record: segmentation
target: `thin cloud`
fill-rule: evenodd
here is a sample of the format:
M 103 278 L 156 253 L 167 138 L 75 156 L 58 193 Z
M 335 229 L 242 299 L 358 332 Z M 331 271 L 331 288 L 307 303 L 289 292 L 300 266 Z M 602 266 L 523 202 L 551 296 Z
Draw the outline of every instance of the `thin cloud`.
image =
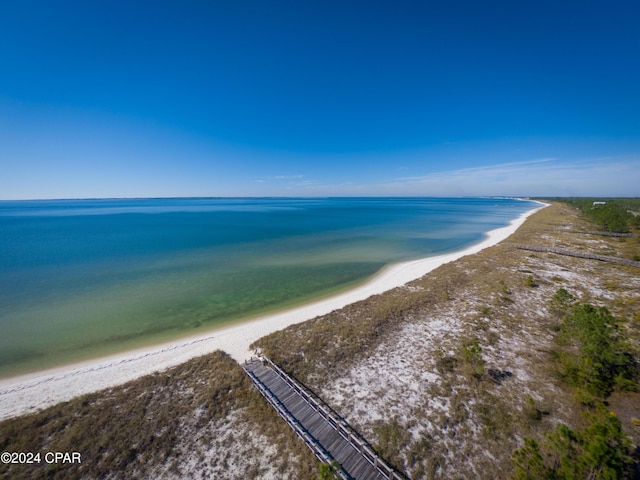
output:
M 447 171 L 435 172 L 419 176 L 398 178 L 393 181 L 400 182 L 416 182 L 427 181 L 436 178 L 444 178 L 465 177 L 471 175 L 475 175 L 479 174 L 486 175 L 493 173 L 498 173 L 502 175 L 509 173 L 518 173 L 530 168 L 534 165 L 548 164 L 556 159 L 552 158 L 543 158 L 525 161 L 504 163 L 493 165 L 476 167 L 472 167 Z
M 304 177 L 304 175 L 298 174 L 296 175 L 279 175 L 267 177 L 265 177 L 269 180 L 292 180 L 299 179 Z
M 442 172 L 391 182 L 385 188 L 395 187 L 399 190 L 441 195 L 447 192 L 457 192 L 464 195 L 514 195 L 547 196 L 595 195 L 628 196 L 637 195 L 640 182 L 640 157 L 626 158 L 615 158 L 611 157 L 578 161 L 560 161 L 556 159 L 538 159 L 529 161 L 498 164 L 484 167 L 476 167 Z
M 315 184 L 316 183 L 311 180 L 306 180 L 301 182 L 297 182 L 293 185 L 298 186 L 310 186 Z
M 312 185 L 300 185 L 299 195 L 326 195 L 345 196 L 362 195 L 385 196 L 569 196 L 638 196 L 640 192 L 640 155 L 620 157 L 607 157 L 569 161 L 565 161 L 555 158 L 545 158 L 436 172 L 418 176 L 398 178 L 376 183 L 363 183 Z
M 255 180 L 256 183 L 263 184 L 280 184 L 283 182 L 290 182 L 294 185 L 302 185 L 306 183 L 305 181 L 299 181 L 305 177 L 301 174 L 295 174 L 293 175 L 275 175 L 259 178 Z M 294 183 L 294 181 L 298 181 Z

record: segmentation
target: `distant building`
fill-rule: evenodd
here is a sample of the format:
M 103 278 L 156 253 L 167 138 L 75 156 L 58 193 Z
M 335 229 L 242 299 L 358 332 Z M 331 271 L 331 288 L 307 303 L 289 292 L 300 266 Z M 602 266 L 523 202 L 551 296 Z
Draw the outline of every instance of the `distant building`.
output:
M 607 202 L 601 201 L 594 201 L 592 207 L 593 207 L 601 205 L 606 205 Z

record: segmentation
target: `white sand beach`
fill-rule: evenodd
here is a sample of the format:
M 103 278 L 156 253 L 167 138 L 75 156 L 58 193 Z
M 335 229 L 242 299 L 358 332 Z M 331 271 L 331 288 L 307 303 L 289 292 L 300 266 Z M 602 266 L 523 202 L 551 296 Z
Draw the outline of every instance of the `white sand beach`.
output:
M 142 376 L 174 366 L 193 358 L 217 350 L 224 350 L 240 363 L 251 356 L 249 345 L 263 336 L 291 325 L 305 321 L 394 288 L 421 277 L 439 266 L 494 245 L 506 239 L 522 225 L 527 217 L 535 213 L 535 209 L 512 221 L 509 226 L 490 231 L 483 241 L 462 251 L 394 265 L 385 269 L 365 284 L 335 296 L 286 311 L 273 314 L 196 336 L 146 348 L 27 375 L 0 380 L 0 420 L 28 413 L 72 398 L 87 393 L 118 385 Z

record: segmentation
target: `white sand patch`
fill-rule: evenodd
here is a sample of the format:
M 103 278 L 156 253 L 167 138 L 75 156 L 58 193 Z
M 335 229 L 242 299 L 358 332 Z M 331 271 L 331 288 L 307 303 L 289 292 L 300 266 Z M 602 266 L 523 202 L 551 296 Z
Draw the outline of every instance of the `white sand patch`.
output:
M 239 362 L 251 356 L 249 345 L 260 338 L 290 325 L 297 324 L 394 288 L 421 277 L 439 266 L 490 247 L 509 237 L 524 223 L 525 219 L 547 204 L 538 208 L 525 213 L 505 227 L 488 232 L 483 241 L 462 251 L 399 264 L 386 268 L 367 283 L 339 295 L 287 311 L 266 316 L 212 332 L 155 346 L 28 375 L 0 380 L 0 420 L 28 413 L 87 393 L 122 384 L 133 379 L 180 364 L 198 356 L 222 349 Z
M 387 422 L 396 417 L 403 425 L 410 421 L 413 408 L 434 400 L 428 393 L 429 386 L 440 381 L 440 376 L 435 370 L 433 356 L 434 349 L 443 339 L 457 335 L 461 329 L 459 325 L 450 318 L 435 317 L 420 322 L 403 325 L 390 341 L 382 344 L 369 356 L 365 358 L 340 378 L 325 387 L 322 391 L 321 396 L 328 399 L 350 418 L 357 418 L 359 424 L 365 428 L 368 433 L 373 425 L 379 421 Z M 446 401 L 435 400 L 434 407 L 443 409 Z M 364 403 L 367 408 L 360 408 Z
M 187 441 L 178 447 L 177 455 L 173 455 L 174 465 L 162 464 L 152 473 L 152 477 L 165 480 L 187 478 L 201 478 L 205 479 L 214 478 L 242 479 L 247 477 L 247 471 L 252 470 L 265 480 L 282 478 L 282 472 L 278 471 L 274 461 L 278 456 L 278 449 L 266 436 L 256 432 L 253 425 L 243 421 L 241 412 L 235 411 L 224 418 L 218 419 L 202 428 L 198 429 L 191 425 L 183 425 L 184 430 L 181 435 Z

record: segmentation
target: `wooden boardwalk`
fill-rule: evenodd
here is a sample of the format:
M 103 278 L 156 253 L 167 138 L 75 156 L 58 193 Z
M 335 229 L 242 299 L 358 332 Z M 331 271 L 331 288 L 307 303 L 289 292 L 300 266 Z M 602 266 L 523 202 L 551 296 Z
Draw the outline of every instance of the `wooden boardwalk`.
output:
M 324 464 L 336 460 L 341 467 L 337 475 L 346 480 L 380 480 L 387 479 L 403 480 L 403 477 L 396 472 L 381 459 L 377 455 L 363 438 L 349 426 L 347 422 L 325 404 L 311 395 L 296 381 L 290 377 L 275 364 L 265 357 L 246 361 L 243 367 L 252 380 L 254 385 L 280 415 Z
M 616 263 L 636 267 L 640 267 L 640 261 L 636 261 L 622 258 L 593 254 L 544 247 L 522 245 L 518 244 L 505 244 L 505 245 L 524 250 L 538 252 L 544 252 L 573 257 L 587 259 Z

